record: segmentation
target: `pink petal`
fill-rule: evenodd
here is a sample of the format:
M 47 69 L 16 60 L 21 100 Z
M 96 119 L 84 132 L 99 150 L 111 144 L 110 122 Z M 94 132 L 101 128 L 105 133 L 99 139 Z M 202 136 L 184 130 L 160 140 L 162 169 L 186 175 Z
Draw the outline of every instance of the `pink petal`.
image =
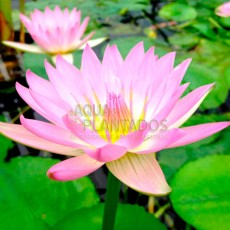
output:
M 172 191 L 171 190 L 166 181 L 163 173 L 158 163 L 155 158 L 155 154 L 141 155 L 131 154 L 127 154 L 120 159 L 107 163 L 106 164 L 109 170 L 120 180 L 125 184 L 133 189 L 145 194 L 152 195 L 165 195 Z
M 34 100 L 39 106 L 42 110 L 46 111 L 46 115 L 47 113 L 52 119 L 53 120 L 49 119 L 52 123 L 53 122 L 59 126 L 64 127 L 62 119 L 62 115 L 63 116 L 69 111 L 64 110 L 59 104 L 53 102 L 47 98 L 31 90 L 29 90 L 30 95 L 31 95 Z
M 50 111 L 49 110 L 48 107 L 42 108 L 37 103 L 33 98 L 30 93 L 30 90 L 23 86 L 18 83 L 16 83 L 16 89 L 18 93 L 25 102 L 33 109 L 38 113 L 49 121 L 62 127 L 65 127 L 61 118 L 62 117 L 55 116 L 58 114 L 53 114 L 53 111 L 50 112 L 52 113 L 46 113 Z M 47 104 L 46 105 L 47 107 Z
M 138 146 L 143 142 L 146 137 L 146 135 L 148 131 L 149 130 L 144 127 L 142 131 L 141 129 L 130 133 L 124 136 L 121 136 L 119 140 L 114 143 L 121 146 L 125 146 L 128 149 L 132 149 Z
M 198 88 L 194 90 L 190 93 L 178 101 L 172 111 L 167 118 L 166 117 L 168 123 L 168 127 L 172 128 L 174 127 L 178 127 L 182 125 L 196 110 L 205 98 L 213 88 L 215 84 L 210 84 Z
M 29 70 L 27 70 L 26 75 L 26 77 L 28 84 L 33 91 L 38 93 L 42 96 L 46 97 L 47 98 L 54 103 L 60 106 L 64 111 L 68 111 L 70 110 L 70 106 L 62 100 L 59 96 L 57 92 L 53 86 L 50 82 L 40 77 Z
M 83 153 L 81 152 L 75 148 L 73 148 L 62 145 L 57 144 L 44 139 L 37 136 L 32 133 L 23 127 L 22 125 L 5 123 L 4 122 L 0 122 L 0 132 L 4 135 L 13 140 L 27 146 L 38 149 L 42 150 L 59 154 L 74 156 L 76 156 Z
M 70 82 L 70 84 L 72 84 L 76 85 L 79 81 L 82 76 L 81 77 L 81 72 L 78 68 L 71 64 L 67 61 L 60 55 L 57 55 L 56 62 L 56 68 L 59 73 L 61 73 L 63 78 L 68 78 L 68 82 L 66 83 Z
M 113 144 L 108 144 L 104 146 L 93 151 L 91 150 L 86 150 L 85 153 L 96 160 L 102 162 L 108 162 L 116 160 L 125 155 L 127 152 L 128 151 L 126 147 Z
M 87 91 L 86 93 L 90 95 L 90 93 L 94 92 L 101 104 L 104 104 L 106 101 L 106 92 L 104 80 L 102 79 L 101 70 L 101 64 L 98 58 L 94 52 L 90 47 L 89 45 L 86 45 L 86 47 L 83 51 L 82 58 L 82 63 L 81 67 L 83 78 L 88 86 Z M 95 104 L 97 103 L 95 99 Z M 94 95 L 93 97 L 90 98 L 94 98 Z
M 88 17 L 86 17 L 83 21 L 78 31 L 77 37 L 80 41 L 80 39 L 83 35 L 88 25 L 90 18 Z
M 16 82 L 16 89 L 21 98 L 33 109 L 37 112 L 44 117 L 46 117 L 46 112 L 36 103 L 32 97 L 29 92 L 29 89 L 21 85 L 20 83 Z
M 140 64 L 145 55 L 144 51 L 144 47 L 143 42 L 139 42 L 136 46 L 134 46 L 128 54 L 124 61 L 122 69 L 122 71 L 120 71 L 119 77 L 121 81 L 122 85 L 122 90 L 124 93 L 124 97 L 126 104 L 131 111 L 132 111 L 132 91 L 133 93 L 131 86 L 132 86 L 132 82 L 134 82 L 137 80 L 138 76 L 138 70 L 140 66 Z
M 85 154 L 83 154 L 83 155 L 65 160 L 61 162 L 56 164 L 49 169 L 47 173 L 47 175 L 50 179 L 62 181 L 66 181 L 78 179 L 87 175 L 95 171 L 103 165 L 105 163 L 99 162 L 89 157 Z
M 189 127 L 181 128 L 185 133 L 185 137 L 184 135 L 182 138 L 168 146 L 167 148 L 172 148 L 189 144 L 193 143 L 208 137 L 226 128 L 230 125 L 230 122 L 215 122 L 217 123 L 212 123 L 197 125 Z
M 72 132 L 75 136 L 83 141 L 88 144 L 99 148 L 107 144 L 107 143 L 108 142 L 101 138 L 97 132 L 88 128 L 87 129 L 88 123 L 86 123 L 80 124 L 70 118 L 69 115 L 65 115 L 64 117 L 63 115 L 63 121 L 68 129 Z M 90 124 L 90 126 L 94 126 L 91 124 Z M 87 120 L 86 120 L 87 122 L 89 121 Z M 91 128 L 93 127 L 89 127 Z
M 120 54 L 115 45 L 111 47 L 108 45 L 105 50 L 102 62 L 102 71 L 103 79 L 106 79 L 111 77 L 112 76 L 118 76 L 119 72 L 120 69 L 123 62 Z
M 167 79 L 170 73 L 173 69 L 175 56 L 177 54 L 174 52 L 170 52 L 172 53 L 168 53 L 156 61 L 156 65 L 157 69 L 156 76 L 154 76 L 159 85 L 159 81 L 162 81 L 162 77 L 163 79 Z
M 85 148 L 87 144 L 86 144 L 77 138 L 70 132 L 55 125 L 49 123 L 36 120 L 28 119 L 24 118 L 23 114 L 22 116 L 21 114 L 20 119 L 20 120 L 23 126 L 28 130 L 38 136 L 54 143 L 71 147 L 76 148 L 80 148 L 84 149 Z
M 72 85 L 70 89 L 66 79 L 67 76 L 63 76 L 50 64 L 45 60 L 45 68 L 49 78 L 52 84 L 53 85 L 60 96 L 62 100 L 63 100 L 67 103 L 73 107 L 76 105 L 76 102 L 74 98 L 71 93 L 72 92 L 74 92 L 74 89 L 75 85 Z
M 161 150 L 165 148 L 166 148 L 182 138 L 185 134 L 183 131 L 184 130 L 176 129 L 176 128 L 170 130 L 152 133 L 147 134 L 147 138 L 142 142 L 142 144 L 135 148 L 131 149 L 129 149 L 129 153 L 130 152 L 138 154 L 147 154 L 160 151 Z

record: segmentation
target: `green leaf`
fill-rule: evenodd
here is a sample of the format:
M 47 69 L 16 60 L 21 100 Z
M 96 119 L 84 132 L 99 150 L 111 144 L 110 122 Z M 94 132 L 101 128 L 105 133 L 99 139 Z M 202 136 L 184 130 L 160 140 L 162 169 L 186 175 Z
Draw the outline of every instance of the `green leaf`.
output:
M 184 84 L 186 82 L 191 82 L 189 89 L 191 91 L 203 85 L 209 84 L 212 83 L 216 83 L 215 87 L 205 99 L 200 106 L 199 109 L 207 109 L 219 107 L 226 100 L 228 93 L 228 85 L 222 83 L 222 78 L 224 82 L 227 79 L 223 79 L 223 76 L 220 76 L 218 71 L 214 68 L 212 69 L 207 66 L 197 62 L 194 60 L 191 64 L 187 71 L 183 80 Z
M 217 38 L 217 36 L 215 32 L 213 31 L 209 21 L 202 22 L 198 21 L 199 22 L 195 22 L 192 24 L 192 28 L 193 27 L 197 30 L 203 35 L 207 37 L 211 40 L 213 40 Z
M 92 183 L 90 179 L 86 177 L 72 182 L 59 182 L 50 180 L 46 175 L 47 169 L 52 165 L 58 162 L 57 160 L 45 158 L 33 157 L 19 157 L 12 159 L 11 163 L 6 163 L 4 168 L 0 169 L 0 209 L 1 213 L 0 218 L 0 229 L 16 229 L 20 226 L 23 226 L 23 229 L 45 229 L 43 227 L 47 225 L 52 226 L 59 220 L 73 211 L 85 207 L 90 207 L 98 203 L 99 199 Z
M 174 20 L 178 22 L 192 20 L 196 18 L 197 16 L 197 14 L 196 9 L 188 5 L 179 3 L 169 3 L 161 8 L 159 12 L 159 16 L 168 20 Z
M 172 190 L 173 190 L 170 196 L 171 201 L 175 210 L 184 220 L 198 229 L 203 229 L 214 230 L 222 228 L 225 229 L 230 229 L 230 201 L 229 197 L 230 189 L 230 156 L 222 155 L 209 156 L 187 164 L 176 174 L 171 184 Z
M 136 205 L 125 205 L 119 204 L 117 213 L 115 226 L 115 230 L 125 230 L 129 229 L 142 230 L 154 229 L 155 230 L 166 230 L 166 227 L 156 218 L 152 215 L 146 212 L 143 207 Z M 104 203 L 90 208 L 81 209 L 70 214 L 56 224 L 53 229 L 58 230 L 72 230 L 74 225 L 75 230 L 76 229 L 99 230 L 101 230 L 102 220 L 104 207 Z
M 43 78 L 48 79 L 45 69 L 44 64 L 44 60 L 49 58 L 50 57 L 45 54 L 40 54 L 28 53 L 24 53 L 23 58 L 24 69 L 26 70 L 29 69 L 36 74 Z M 49 61 L 50 63 L 52 62 L 50 61 Z
M 184 48 L 190 48 L 198 44 L 199 40 L 199 38 L 196 34 L 188 33 L 176 33 L 178 34 L 173 34 L 175 35 L 169 37 L 169 41 L 172 45 L 177 46 Z

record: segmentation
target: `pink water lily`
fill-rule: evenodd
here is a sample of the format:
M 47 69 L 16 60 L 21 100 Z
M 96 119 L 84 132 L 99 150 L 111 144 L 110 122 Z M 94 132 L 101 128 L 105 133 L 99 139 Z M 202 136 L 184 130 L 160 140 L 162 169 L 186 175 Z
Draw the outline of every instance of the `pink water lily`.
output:
M 217 15 L 221 17 L 230 17 L 230 2 L 227 2 L 223 4 L 218 7 L 217 6 L 216 13 Z
M 45 118 L 48 122 L 28 119 L 21 115 L 21 125 L 14 124 L 0 123 L 0 131 L 9 138 L 26 145 L 36 148 L 73 157 L 56 164 L 49 169 L 47 175 L 54 180 L 66 181 L 80 178 L 93 172 L 105 164 L 112 173 L 125 184 L 142 193 L 160 195 L 169 193 L 171 190 L 155 157 L 154 153 L 164 149 L 182 146 L 201 140 L 229 126 L 230 122 L 219 122 L 179 128 L 195 111 L 214 86 L 214 84 L 210 84 L 197 88 L 185 96 L 181 97 L 189 84 L 180 85 L 191 60 L 186 60 L 174 68 L 175 52 L 169 53 L 159 59 L 155 54 L 153 46 L 145 54 L 142 41 L 132 49 L 124 61 L 115 45 L 107 46 L 101 63 L 91 48 L 87 45 L 83 52 L 82 61 L 80 70 L 64 60 L 61 56 L 57 56 L 56 69 L 45 60 L 45 67 L 50 81 L 45 80 L 28 70 L 26 75 L 29 89 L 17 83 L 16 88 L 21 97 L 36 111 Z
M 47 53 L 52 55 L 61 54 L 66 57 L 70 57 L 67 54 L 77 49 L 83 49 L 87 42 L 91 47 L 95 46 L 99 44 L 105 40 L 105 38 L 101 38 L 90 40 L 94 34 L 94 32 L 89 33 L 88 35 L 82 38 L 84 34 L 87 27 L 89 21 L 89 17 L 85 18 L 81 24 L 81 11 L 74 8 L 71 12 L 66 8 L 63 12 L 58 5 L 53 11 L 48 7 L 46 7 L 44 13 L 36 9 L 31 13 L 30 18 L 20 13 L 20 18 L 23 23 L 37 45 L 32 45 L 9 41 L 4 41 L 3 44 L 24 51 L 32 52 L 37 53 Z

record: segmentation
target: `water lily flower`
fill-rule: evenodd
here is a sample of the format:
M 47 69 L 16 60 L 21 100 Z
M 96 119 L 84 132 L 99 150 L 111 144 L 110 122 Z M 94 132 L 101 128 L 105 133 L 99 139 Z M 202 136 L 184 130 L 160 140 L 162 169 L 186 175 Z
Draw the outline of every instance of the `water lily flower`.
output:
M 216 12 L 217 15 L 221 17 L 230 17 L 230 2 L 227 2 L 217 7 Z
M 36 53 L 45 53 L 49 54 L 54 57 L 58 54 L 61 54 L 72 63 L 72 56 L 70 53 L 77 49 L 84 49 L 86 42 L 92 47 L 97 45 L 104 41 L 106 38 L 101 38 L 90 40 L 94 34 L 94 32 L 92 32 L 83 38 L 82 38 L 84 34 L 87 27 L 89 20 L 87 16 L 81 24 L 81 11 L 74 8 L 71 12 L 66 8 L 63 12 L 58 5 L 53 11 L 48 7 L 46 7 L 44 13 L 36 9 L 31 13 L 30 18 L 20 13 L 20 18 L 22 22 L 25 26 L 33 39 L 37 45 L 27 44 L 17 42 L 7 41 L 3 41 L 3 44 L 20 50 L 25 51 Z
M 17 83 L 16 88 L 23 100 L 47 120 L 47 122 L 20 117 L 21 125 L 15 124 L 0 123 L 0 131 L 6 136 L 16 141 L 28 146 L 60 154 L 64 154 L 72 157 L 53 166 L 48 170 L 47 175 L 54 180 L 65 181 L 77 179 L 93 172 L 105 164 L 112 173 L 125 184 L 136 190 L 146 194 L 164 195 L 171 191 L 166 181 L 163 173 L 155 157 L 155 152 L 165 149 L 183 146 L 203 139 L 229 126 L 230 122 L 223 122 L 211 123 L 179 128 L 195 111 L 214 86 L 214 84 L 210 84 L 199 87 L 185 96 L 181 97 L 189 84 L 180 84 L 191 60 L 186 60 L 174 68 L 175 52 L 169 53 L 160 58 L 154 55 L 154 46 L 145 53 L 142 41 L 132 49 L 124 61 L 115 45 L 107 46 L 101 63 L 91 48 L 87 45 L 83 52 L 81 70 L 66 61 L 61 56 L 57 56 L 56 69 L 45 60 L 45 66 L 49 81 L 40 77 L 28 70 L 26 76 L 29 89 Z

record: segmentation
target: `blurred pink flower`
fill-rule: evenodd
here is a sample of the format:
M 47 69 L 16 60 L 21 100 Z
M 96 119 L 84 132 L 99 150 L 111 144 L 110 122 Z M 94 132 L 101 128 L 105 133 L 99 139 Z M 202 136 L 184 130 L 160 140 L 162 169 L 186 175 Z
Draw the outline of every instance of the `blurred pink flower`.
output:
M 74 8 L 71 12 L 66 8 L 63 12 L 58 5 L 53 11 L 46 7 L 44 12 L 35 9 L 30 18 L 20 13 L 20 18 L 22 22 L 25 26 L 35 42 L 38 46 L 34 45 L 30 45 L 21 43 L 8 41 L 4 41 L 3 44 L 20 50 L 37 53 L 47 53 L 52 55 L 69 53 L 77 49 L 83 49 L 87 42 L 91 47 L 95 46 L 99 44 L 105 40 L 105 38 L 90 40 L 94 33 L 93 31 L 88 35 L 82 38 L 84 34 L 89 21 L 89 17 L 86 17 L 81 24 L 81 11 Z
M 130 51 L 125 60 L 123 60 L 116 46 L 107 46 L 101 63 L 91 48 L 87 45 L 83 52 L 81 70 L 66 62 L 61 56 L 57 56 L 56 69 L 45 60 L 45 68 L 50 80 L 45 80 L 28 70 L 26 75 L 29 89 L 17 83 L 16 88 L 21 97 L 36 111 L 50 122 L 46 122 L 24 118 L 21 114 L 21 125 L 0 122 L 0 131 L 8 137 L 23 144 L 36 148 L 73 157 L 56 164 L 48 170 L 48 176 L 53 179 L 63 181 L 73 180 L 89 174 L 105 164 L 112 173 L 125 184 L 142 193 L 159 195 L 168 194 L 171 190 L 156 159 L 154 153 L 164 149 L 186 145 L 203 139 L 229 126 L 230 122 L 221 122 L 198 125 L 189 127 L 179 128 L 195 111 L 214 86 L 214 84 L 205 85 L 194 90 L 185 96 L 181 97 L 189 84 L 180 84 L 191 60 L 186 60 L 174 68 L 175 53 L 170 53 L 158 59 L 152 46 L 145 54 L 143 43 L 139 43 Z M 92 110 L 93 105 L 98 108 L 103 104 L 101 112 L 99 109 Z
M 221 17 L 230 17 L 230 2 L 227 2 L 217 7 L 216 12 L 217 15 Z

